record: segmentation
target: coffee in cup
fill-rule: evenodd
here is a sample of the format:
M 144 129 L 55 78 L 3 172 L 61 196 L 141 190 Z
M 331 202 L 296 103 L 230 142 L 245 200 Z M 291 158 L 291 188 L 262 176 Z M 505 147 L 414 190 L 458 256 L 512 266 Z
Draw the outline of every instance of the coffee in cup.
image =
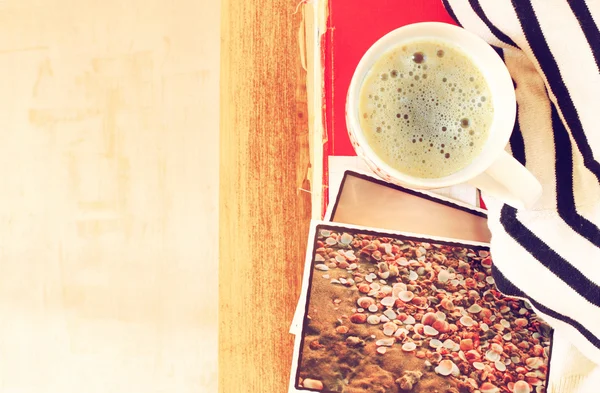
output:
M 377 60 L 365 78 L 361 87 L 359 108 L 361 127 L 369 145 L 378 156 L 396 170 L 415 177 L 440 178 L 459 171 L 467 166 L 480 154 L 487 139 L 494 112 L 493 101 L 485 78 L 466 53 L 456 46 L 441 41 L 418 39 L 392 48 Z
M 493 49 L 481 38 L 457 26 L 435 22 L 424 22 L 401 27 L 383 36 L 368 49 L 357 66 L 349 86 L 346 104 L 346 122 L 350 140 L 356 152 L 375 173 L 385 180 L 410 188 L 431 189 L 446 187 L 467 182 L 484 191 L 485 195 L 492 196 L 517 208 L 530 207 L 539 199 L 542 190 L 539 180 L 505 150 L 511 136 L 516 116 L 516 97 L 511 77 L 503 61 Z

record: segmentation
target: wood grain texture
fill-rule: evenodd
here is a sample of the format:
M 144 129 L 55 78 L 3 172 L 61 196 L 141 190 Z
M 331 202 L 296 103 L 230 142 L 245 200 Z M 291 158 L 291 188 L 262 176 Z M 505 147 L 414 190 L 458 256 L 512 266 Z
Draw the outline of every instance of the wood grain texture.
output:
M 299 293 L 310 213 L 310 195 L 298 189 L 308 187 L 305 180 L 309 162 L 306 102 L 305 71 L 301 68 L 298 40 L 301 13 L 294 14 L 297 3 L 289 0 L 276 0 L 269 2 L 245 2 L 224 0 L 222 10 L 220 197 L 220 233 L 219 390 L 226 393 L 245 392 L 287 392 L 293 341 L 288 331 Z
M 218 106 L 220 3 L 213 0 L 0 0 L 0 318 L 0 392 L 215 392 L 217 384 L 217 264 Z

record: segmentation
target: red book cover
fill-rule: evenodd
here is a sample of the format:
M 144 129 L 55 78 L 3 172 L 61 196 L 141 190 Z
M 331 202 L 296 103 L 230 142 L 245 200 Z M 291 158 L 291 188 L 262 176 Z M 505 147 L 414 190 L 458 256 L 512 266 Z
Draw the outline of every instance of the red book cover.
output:
M 307 25 L 306 39 L 310 41 L 312 32 L 316 30 L 314 53 L 310 53 L 310 44 L 306 48 L 308 63 L 314 55 L 315 70 L 320 76 L 320 85 L 313 86 L 315 96 L 321 91 L 321 105 L 322 113 L 318 120 L 320 123 L 311 132 L 322 135 L 322 146 L 313 146 L 313 150 L 322 148 L 322 155 L 315 153 L 313 164 L 313 192 L 319 195 L 320 209 L 313 200 L 313 210 L 318 210 L 322 218 L 328 203 L 329 167 L 329 157 L 356 155 L 348 137 L 345 120 L 345 102 L 348 88 L 354 71 L 361 58 L 371 45 L 387 33 L 404 25 L 428 21 L 436 21 L 455 24 L 445 9 L 441 0 L 372 0 L 367 2 L 363 0 L 315 0 L 308 4 L 321 11 L 315 12 L 315 25 L 309 29 Z M 311 92 L 311 72 L 309 66 L 309 95 Z M 324 187 L 320 190 L 314 190 L 320 183 Z M 315 162 L 321 158 L 321 163 Z

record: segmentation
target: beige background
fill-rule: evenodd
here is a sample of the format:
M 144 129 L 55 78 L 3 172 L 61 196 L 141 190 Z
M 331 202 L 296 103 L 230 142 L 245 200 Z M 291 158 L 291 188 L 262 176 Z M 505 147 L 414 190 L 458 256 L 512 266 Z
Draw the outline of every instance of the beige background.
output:
M 218 102 L 220 2 L 211 0 L 0 0 L 0 392 L 213 392 L 217 385 L 217 280 Z

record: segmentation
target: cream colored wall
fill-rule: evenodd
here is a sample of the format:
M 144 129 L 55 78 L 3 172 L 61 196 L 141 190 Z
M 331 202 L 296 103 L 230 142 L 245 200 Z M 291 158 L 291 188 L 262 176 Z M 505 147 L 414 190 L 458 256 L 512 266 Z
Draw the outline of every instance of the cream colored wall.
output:
M 217 318 L 218 94 L 220 1 L 209 0 L 0 0 L 0 392 L 145 392 L 216 392 Z

